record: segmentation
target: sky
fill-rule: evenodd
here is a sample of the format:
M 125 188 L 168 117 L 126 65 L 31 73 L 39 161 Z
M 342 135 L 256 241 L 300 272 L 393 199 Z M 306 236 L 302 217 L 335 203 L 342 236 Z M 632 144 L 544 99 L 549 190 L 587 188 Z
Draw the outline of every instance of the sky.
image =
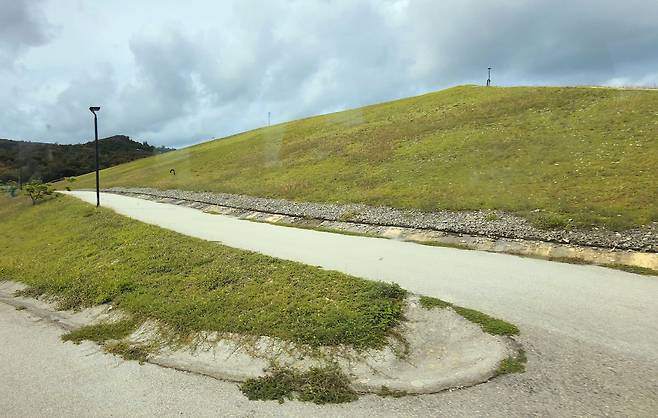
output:
M 267 125 L 268 111 L 274 123 L 430 92 L 461 84 L 485 84 L 488 66 L 493 67 L 493 85 L 591 85 L 655 87 L 658 83 L 658 0 L 221 0 L 209 1 L 125 0 L 99 1 L 67 0 L 0 0 L 0 138 L 63 143 L 85 142 L 93 138 L 93 117 L 87 107 L 99 105 L 99 136 L 125 134 L 157 146 L 181 147 Z

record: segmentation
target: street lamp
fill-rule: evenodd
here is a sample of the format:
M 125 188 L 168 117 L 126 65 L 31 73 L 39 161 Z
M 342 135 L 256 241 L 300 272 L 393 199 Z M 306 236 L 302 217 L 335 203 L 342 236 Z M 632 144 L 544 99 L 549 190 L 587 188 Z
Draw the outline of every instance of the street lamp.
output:
M 95 150 L 96 182 L 96 187 L 97 207 L 101 206 L 100 205 L 99 179 L 99 145 L 98 138 L 97 117 L 96 112 L 100 110 L 100 106 L 93 106 L 88 109 L 93 113 L 94 117 L 95 141 Z
M 487 84 L 486 82 L 487 87 L 491 86 L 491 73 L 492 67 L 488 67 L 488 75 Z

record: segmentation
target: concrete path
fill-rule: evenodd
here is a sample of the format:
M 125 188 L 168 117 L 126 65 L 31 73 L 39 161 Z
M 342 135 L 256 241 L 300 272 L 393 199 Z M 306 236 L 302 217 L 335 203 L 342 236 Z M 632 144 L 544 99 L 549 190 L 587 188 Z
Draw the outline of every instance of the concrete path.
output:
M 103 205 L 129 217 L 202 239 L 220 242 L 233 247 L 257 251 L 269 255 L 335 270 L 370 279 L 396 282 L 410 291 L 433 296 L 495 315 L 521 325 L 530 325 L 592 343 L 658 360 L 658 278 L 643 276 L 605 268 L 551 262 L 508 255 L 428 246 L 391 240 L 335 234 L 252 222 L 219 215 L 207 214 L 194 209 L 112 194 L 104 193 L 101 197 Z M 77 197 L 95 204 L 95 194 L 91 192 L 70 192 Z

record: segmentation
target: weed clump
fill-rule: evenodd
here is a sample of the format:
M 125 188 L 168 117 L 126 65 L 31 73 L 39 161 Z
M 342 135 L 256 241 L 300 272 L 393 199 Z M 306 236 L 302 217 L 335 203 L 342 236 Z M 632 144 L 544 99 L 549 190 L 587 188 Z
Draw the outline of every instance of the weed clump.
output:
M 499 218 L 497 214 L 492 212 L 486 215 L 485 220 L 491 222 L 497 221 Z
M 144 344 L 135 344 L 125 341 L 118 341 L 105 346 L 105 351 L 111 354 L 118 355 L 127 360 L 138 361 L 140 365 L 147 361 L 149 355 L 153 352 L 154 348 L 153 346 Z
M 547 230 L 565 229 L 569 227 L 571 220 L 565 215 L 549 212 L 538 212 L 532 213 L 529 217 L 529 221 L 536 227 L 540 229 Z
M 351 402 L 358 398 L 357 394 L 350 386 L 349 378 L 335 365 L 322 368 L 312 368 L 305 372 L 301 372 L 279 368 L 274 370 L 268 375 L 253 379 L 249 379 L 240 386 L 241 391 L 251 400 L 276 400 L 282 403 L 286 399 L 290 400 L 296 398 L 301 401 L 312 402 L 318 404 Z
M 511 356 L 501 362 L 497 370 L 497 375 L 501 375 L 513 373 L 521 373 L 525 372 L 527 360 L 527 358 L 524 350 L 521 349 L 516 356 Z
M 354 211 L 348 210 L 344 212 L 338 217 L 338 221 L 345 222 L 350 222 L 355 220 L 360 214 L 361 213 Z
M 110 340 L 117 340 L 125 338 L 129 335 L 136 329 L 137 323 L 133 320 L 121 320 L 119 321 L 85 326 L 69 332 L 65 334 L 61 337 L 63 341 L 70 341 L 75 344 L 79 344 L 84 340 L 100 343 Z
M 385 283 L 381 282 L 376 286 L 373 289 L 374 296 L 397 301 L 403 300 L 407 296 L 407 291 L 399 286 L 397 283 Z
M 398 398 L 403 397 L 408 395 L 408 392 L 400 390 L 397 390 L 391 389 L 386 386 L 381 386 L 381 388 L 377 394 L 378 396 L 383 397 L 387 397 Z
M 41 296 L 46 292 L 43 288 L 34 286 L 36 287 L 27 287 L 24 289 L 15 291 L 13 296 L 20 297 L 33 298 L 37 299 Z
M 292 399 L 293 392 L 297 386 L 296 383 L 297 377 L 294 372 L 288 369 L 276 369 L 269 375 L 247 380 L 240 386 L 240 390 L 251 400 L 276 400 L 283 404 L 284 399 Z

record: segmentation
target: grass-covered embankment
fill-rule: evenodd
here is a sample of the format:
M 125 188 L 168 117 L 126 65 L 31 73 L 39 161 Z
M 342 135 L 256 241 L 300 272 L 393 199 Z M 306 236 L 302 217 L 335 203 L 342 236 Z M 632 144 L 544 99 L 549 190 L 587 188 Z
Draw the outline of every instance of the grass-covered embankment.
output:
M 199 331 L 219 331 L 259 336 L 264 335 L 313 346 L 346 344 L 357 348 L 380 347 L 386 343 L 387 334 L 402 318 L 404 291 L 395 285 L 369 281 L 334 272 L 203 241 L 132 220 L 103 208 L 99 209 L 70 197 L 61 196 L 33 206 L 26 197 L 13 198 L 0 197 L 0 279 L 14 280 L 30 285 L 32 295 L 45 294 L 56 296 L 62 308 L 80 308 L 110 302 L 133 316 L 133 322 L 151 317 L 183 335 Z M 109 335 L 125 335 L 131 324 L 120 324 L 111 329 L 94 329 L 92 334 L 70 335 L 72 340 L 88 339 L 103 340 Z
M 501 209 L 526 217 L 542 228 L 603 225 L 619 229 L 658 221 L 658 187 L 655 178 L 658 156 L 658 91 L 539 87 L 495 88 L 462 86 L 425 95 L 282 124 L 252 131 L 103 170 L 101 177 L 103 187 L 119 186 L 237 193 L 302 201 L 360 203 L 426 210 Z M 73 186 L 81 188 L 94 186 L 94 175 L 84 175 Z

